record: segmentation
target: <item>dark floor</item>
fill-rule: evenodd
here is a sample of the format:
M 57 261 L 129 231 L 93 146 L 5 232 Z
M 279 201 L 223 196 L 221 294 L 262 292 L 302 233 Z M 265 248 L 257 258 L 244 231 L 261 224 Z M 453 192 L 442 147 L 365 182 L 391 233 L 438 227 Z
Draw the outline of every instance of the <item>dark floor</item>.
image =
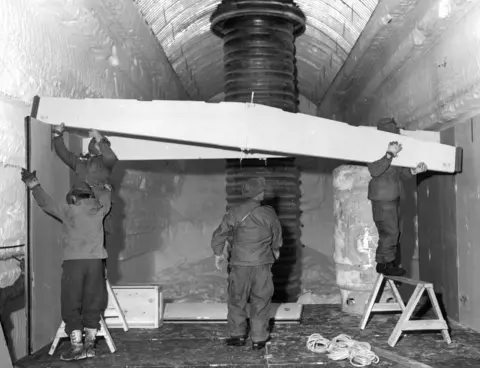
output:
M 131 330 L 127 332 L 118 329 L 110 330 L 117 346 L 117 352 L 113 354 L 109 352 L 104 340 L 99 340 L 96 358 L 70 363 L 64 363 L 59 360 L 59 353 L 68 346 L 66 340 L 62 340 L 54 356 L 50 357 L 47 353 L 49 346 L 17 362 L 15 366 L 19 368 L 96 367 L 130 368 L 139 367 L 246 367 L 250 368 L 265 367 L 312 367 L 320 365 L 324 367 L 352 367 L 348 361 L 331 361 L 323 354 L 310 353 L 306 347 L 307 337 L 314 333 L 318 333 L 330 339 L 342 333 L 349 335 L 356 340 L 369 342 L 380 357 L 380 362 L 370 366 L 381 367 L 480 367 L 480 334 L 457 326 L 452 326 L 451 334 L 453 342 L 449 346 L 444 342 L 440 333 L 406 334 L 393 349 L 386 342 L 399 316 L 374 315 L 364 331 L 358 329 L 360 317 L 351 316 L 341 312 L 340 306 L 318 305 L 306 305 L 304 311 L 302 324 L 278 325 L 273 327 L 271 342 L 265 351 L 251 351 L 250 344 L 243 348 L 231 348 L 223 346 L 223 339 L 227 337 L 226 324 L 166 324 L 155 330 Z

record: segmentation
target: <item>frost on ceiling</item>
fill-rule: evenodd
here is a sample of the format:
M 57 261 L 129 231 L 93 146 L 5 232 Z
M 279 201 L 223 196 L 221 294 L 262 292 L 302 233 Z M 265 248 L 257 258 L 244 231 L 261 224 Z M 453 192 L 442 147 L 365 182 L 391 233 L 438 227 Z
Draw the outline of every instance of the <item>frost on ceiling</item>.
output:
M 223 63 L 222 40 L 213 35 L 210 30 L 210 16 L 221 0 L 133 0 L 139 8 L 147 23 L 163 47 L 168 58 L 183 84 L 191 99 L 206 101 L 223 91 Z M 378 0 L 297 0 L 296 2 L 308 18 L 306 33 L 296 40 L 299 93 L 316 104 L 320 101 L 343 64 L 377 4 Z

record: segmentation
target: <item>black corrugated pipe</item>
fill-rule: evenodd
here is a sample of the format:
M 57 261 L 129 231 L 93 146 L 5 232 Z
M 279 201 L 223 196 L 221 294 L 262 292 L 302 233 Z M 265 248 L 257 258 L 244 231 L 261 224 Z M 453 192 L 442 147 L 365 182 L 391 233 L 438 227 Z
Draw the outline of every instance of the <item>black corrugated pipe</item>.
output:
M 282 109 L 291 112 L 297 112 L 298 98 L 296 83 L 295 50 L 294 39 L 305 31 L 305 15 L 293 1 L 283 0 L 264 1 L 260 0 L 224 0 L 211 16 L 211 31 L 224 40 L 225 101 L 234 102 L 252 102 Z M 275 290 L 274 301 L 295 301 L 301 291 L 301 255 L 300 190 L 299 171 L 295 165 L 294 158 L 281 158 L 264 161 L 255 159 L 237 160 L 227 160 L 227 208 L 241 201 L 241 185 L 250 178 L 261 175 L 267 179 L 266 202 L 274 207 L 282 223 L 284 244 L 279 261 L 273 267 Z

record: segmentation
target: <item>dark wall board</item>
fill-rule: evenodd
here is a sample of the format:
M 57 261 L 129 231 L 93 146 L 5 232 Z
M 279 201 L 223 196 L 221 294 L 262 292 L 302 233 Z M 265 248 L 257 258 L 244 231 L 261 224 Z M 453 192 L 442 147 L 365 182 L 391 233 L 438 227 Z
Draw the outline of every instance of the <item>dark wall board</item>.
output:
M 463 168 L 462 173 L 456 175 L 457 199 L 457 226 L 458 258 L 452 258 L 448 261 L 458 266 L 458 287 L 459 319 L 461 323 L 474 329 L 480 331 L 480 227 L 480 116 L 468 122 L 455 127 L 456 145 L 463 147 Z
M 457 244 L 457 217 L 456 204 L 455 175 L 432 173 L 426 173 L 417 178 L 418 183 L 417 194 L 418 228 L 420 279 L 434 283 L 435 289 L 448 316 L 455 320 L 459 320 L 458 291 Z M 455 145 L 455 136 L 453 128 L 441 133 L 442 143 Z
M 61 225 L 57 220 L 43 212 L 30 194 L 29 198 L 30 204 L 29 222 L 30 242 L 29 252 L 31 281 L 30 290 L 30 349 L 35 351 L 52 341 L 61 322 L 60 309 L 60 281 L 62 257 L 62 246 L 60 242 Z M 69 188 L 69 168 L 59 160 L 52 148 L 51 139 L 51 129 L 49 125 L 33 121 L 29 124 L 28 145 L 27 150 L 30 170 L 37 170 L 37 176 L 43 188 L 57 202 L 65 201 L 65 196 Z

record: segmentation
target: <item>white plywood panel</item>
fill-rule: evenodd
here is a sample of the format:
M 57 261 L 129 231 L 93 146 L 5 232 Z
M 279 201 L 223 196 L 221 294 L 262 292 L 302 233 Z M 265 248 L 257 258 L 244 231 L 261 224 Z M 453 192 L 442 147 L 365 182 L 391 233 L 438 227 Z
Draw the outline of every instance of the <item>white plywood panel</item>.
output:
M 166 303 L 163 319 L 166 321 L 172 320 L 177 321 L 190 321 L 194 320 L 199 321 L 226 321 L 228 309 L 226 303 Z M 270 317 L 275 319 L 277 321 L 297 321 L 301 319 L 303 308 L 303 304 L 293 303 L 271 303 Z M 250 307 L 247 304 L 247 315 Z
M 39 105 L 38 119 L 50 124 L 59 124 L 63 122 L 73 127 L 83 129 L 95 128 L 109 134 L 117 134 L 139 138 L 146 137 L 172 141 L 176 143 L 194 143 L 218 147 L 238 149 L 248 152 L 287 155 L 311 156 L 358 162 L 372 162 L 383 156 L 389 142 L 394 140 L 403 144 L 403 152 L 392 162 L 393 166 L 414 167 L 421 161 L 425 162 L 431 171 L 455 172 L 456 154 L 455 147 L 360 127 L 356 127 L 340 122 L 302 114 L 294 114 L 266 106 L 241 103 L 226 102 L 215 104 L 191 101 L 145 101 L 109 99 L 88 99 L 78 100 L 62 98 L 42 98 Z

